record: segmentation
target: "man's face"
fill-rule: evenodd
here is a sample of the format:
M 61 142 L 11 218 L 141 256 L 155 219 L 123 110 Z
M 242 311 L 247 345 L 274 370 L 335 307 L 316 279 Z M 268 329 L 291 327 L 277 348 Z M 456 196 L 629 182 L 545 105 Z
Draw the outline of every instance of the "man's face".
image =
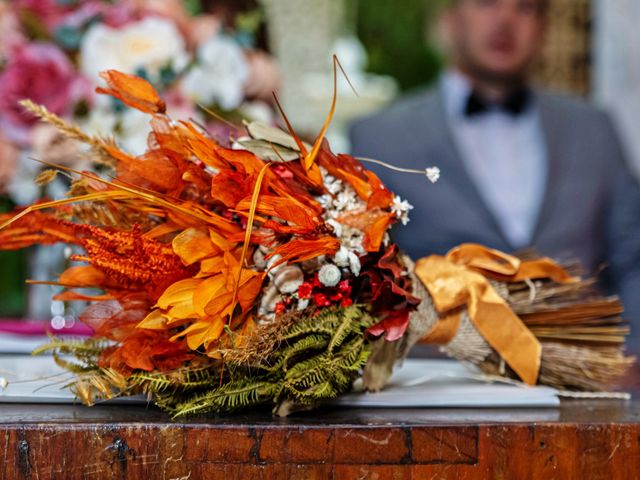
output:
M 460 0 L 445 15 L 445 23 L 450 39 L 455 61 L 466 73 L 497 81 L 510 81 L 522 78 L 540 50 L 544 31 L 545 21 L 540 9 L 542 0 Z

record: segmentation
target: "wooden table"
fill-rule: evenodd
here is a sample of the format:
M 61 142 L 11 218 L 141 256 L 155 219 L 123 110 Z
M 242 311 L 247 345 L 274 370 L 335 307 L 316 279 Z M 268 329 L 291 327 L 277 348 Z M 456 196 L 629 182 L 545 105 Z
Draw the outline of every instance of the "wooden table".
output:
M 268 411 L 223 418 L 196 418 L 176 423 L 153 407 L 135 406 L 102 406 L 90 408 L 67 405 L 0 405 L 0 479 L 136 479 L 270 479 L 483 479 L 627 479 L 640 478 L 640 403 L 633 401 L 570 401 L 558 408 L 542 409 L 498 409 L 484 410 L 450 409 L 394 410 L 325 409 L 284 419 L 272 418 Z

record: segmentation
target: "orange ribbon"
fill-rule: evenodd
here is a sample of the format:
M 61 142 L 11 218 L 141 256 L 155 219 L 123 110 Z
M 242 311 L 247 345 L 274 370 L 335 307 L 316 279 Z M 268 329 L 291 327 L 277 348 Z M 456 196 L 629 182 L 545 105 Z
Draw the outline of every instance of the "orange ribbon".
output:
M 449 251 L 445 257 L 434 255 L 418 260 L 414 271 L 431 295 L 437 312 L 441 314 L 441 319 L 422 341 L 429 343 L 446 344 L 453 339 L 460 325 L 460 309 L 466 306 L 470 318 L 477 330 L 524 382 L 531 385 L 536 383 L 540 368 L 541 346 L 537 339 L 488 282 L 488 278 L 506 282 L 517 282 L 529 279 L 548 278 L 560 283 L 569 283 L 577 280 L 549 258 L 521 262 L 518 258 L 475 244 L 464 244 Z

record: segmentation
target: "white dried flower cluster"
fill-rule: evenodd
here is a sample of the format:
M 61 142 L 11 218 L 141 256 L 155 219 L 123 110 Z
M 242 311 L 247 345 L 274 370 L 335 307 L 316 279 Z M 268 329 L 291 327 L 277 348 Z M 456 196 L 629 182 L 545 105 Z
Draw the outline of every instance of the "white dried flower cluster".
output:
M 341 241 L 341 249 L 333 256 L 333 261 L 338 267 L 350 270 L 354 276 L 359 276 L 361 267 L 359 256 L 366 254 L 363 244 L 364 238 L 364 233 L 358 229 L 339 223 L 336 219 L 342 215 L 354 211 L 360 211 L 366 209 L 366 203 L 360 199 L 354 189 L 348 184 L 330 175 L 325 169 L 321 168 L 325 186 L 328 193 L 316 198 L 323 207 L 325 211 L 323 218 L 327 224 L 333 228 L 336 236 Z
M 325 210 L 327 218 L 336 218 L 345 213 L 351 211 L 365 208 L 366 204 L 360 199 L 354 189 L 349 185 L 338 179 L 328 174 L 323 168 L 324 183 L 328 193 L 316 198 Z
M 439 168 L 437 167 L 430 167 L 425 169 L 425 174 L 431 183 L 435 183 L 439 180 L 441 172 Z
M 334 256 L 332 261 L 339 267 L 344 268 L 348 268 L 354 276 L 359 276 L 361 268 L 361 264 L 358 255 L 354 251 L 347 248 L 343 246 L 341 246 Z
M 393 203 L 391 207 L 391 211 L 392 211 L 404 226 L 410 221 L 409 215 L 409 211 L 415 208 L 406 200 L 401 199 L 400 197 L 396 195 L 393 200 Z

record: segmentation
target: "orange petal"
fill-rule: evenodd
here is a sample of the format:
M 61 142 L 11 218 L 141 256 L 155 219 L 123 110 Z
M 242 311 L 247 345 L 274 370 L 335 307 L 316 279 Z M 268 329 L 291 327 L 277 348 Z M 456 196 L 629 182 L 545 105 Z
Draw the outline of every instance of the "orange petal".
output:
M 271 267 L 287 262 L 293 263 L 311 259 L 323 255 L 332 255 L 336 253 L 340 247 L 340 242 L 337 238 L 329 236 L 325 236 L 313 240 L 297 239 L 292 240 L 285 244 L 281 245 L 275 249 L 268 257 L 269 258 L 277 254 L 283 257 Z
M 205 229 L 188 228 L 175 237 L 172 242 L 173 251 L 179 256 L 186 265 L 190 265 L 203 259 L 211 256 L 220 251 L 212 243 L 208 233 Z
M 394 194 L 384 186 L 384 185 L 377 175 L 371 171 L 365 171 L 372 191 L 372 195 L 368 198 L 367 207 L 369 209 L 377 208 L 388 209 L 393 205 Z
M 92 266 L 76 266 L 68 269 L 59 277 L 59 283 L 66 286 L 75 287 L 94 287 L 102 285 L 105 278 L 103 273 L 99 270 Z
M 110 95 L 120 100 L 127 105 L 146 113 L 164 113 L 166 110 L 166 106 L 156 91 L 149 82 L 137 76 L 123 73 L 116 70 L 108 70 L 100 73 L 100 76 L 106 81 L 109 88 L 98 87 L 95 92 Z
M 197 314 L 201 316 L 206 316 L 205 309 L 208 304 L 213 301 L 221 302 L 220 301 L 219 295 L 229 292 L 226 288 L 226 280 L 224 275 L 220 274 L 209 278 L 203 281 L 194 292 L 193 297 L 193 305 Z
M 172 342 L 173 341 L 186 336 L 187 343 L 190 349 L 195 350 L 203 345 L 207 346 L 212 342 L 218 339 L 224 331 L 225 321 L 221 318 L 213 318 L 211 319 L 204 319 L 195 323 L 171 338 Z
M 185 302 L 192 302 L 193 293 L 203 280 L 190 278 L 188 279 L 182 280 L 175 283 L 168 287 L 160 297 L 157 302 L 157 304 L 161 309 L 166 310 L 172 306 Z
M 393 222 L 395 216 L 393 213 L 389 213 L 384 216 L 382 216 L 365 229 L 365 237 L 363 243 L 363 247 L 369 252 L 377 252 L 380 248 L 383 238 L 389 227 Z
M 135 328 L 140 328 L 156 330 L 163 330 L 167 328 L 166 322 L 166 318 L 159 309 L 155 309 L 146 316 Z

